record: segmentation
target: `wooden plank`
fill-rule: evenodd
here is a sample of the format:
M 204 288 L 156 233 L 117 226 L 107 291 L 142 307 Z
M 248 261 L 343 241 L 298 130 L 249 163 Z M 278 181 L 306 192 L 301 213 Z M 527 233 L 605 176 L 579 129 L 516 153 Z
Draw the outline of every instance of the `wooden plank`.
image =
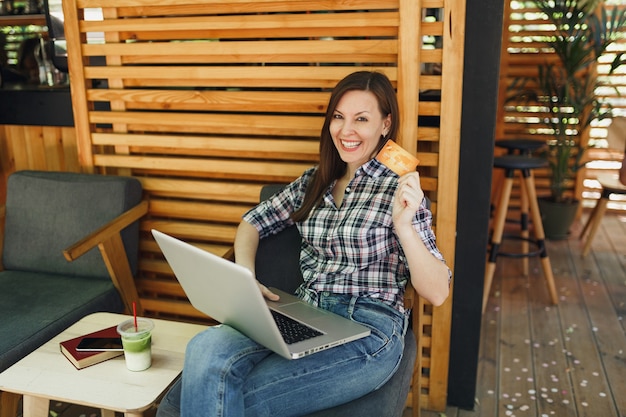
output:
M 237 205 L 230 203 L 208 203 L 185 201 L 177 201 L 169 199 L 164 199 L 152 198 L 150 201 L 150 212 L 152 216 L 160 216 L 178 219 L 187 219 L 211 221 L 239 224 L 243 215 L 247 211 L 252 207 L 249 205 Z
M 304 170 L 312 167 L 311 163 L 305 163 L 269 161 L 247 161 L 243 160 L 183 158 L 115 155 L 94 155 L 94 161 L 98 166 L 119 168 L 155 169 L 165 166 L 172 172 L 178 171 L 185 172 L 191 171 L 205 174 L 214 178 L 231 178 L 263 180 L 277 182 L 289 182 L 301 175 Z
M 426 102 L 422 101 L 419 102 L 418 113 L 420 116 L 437 116 L 441 115 L 441 102 Z
M 172 280 L 167 281 L 162 279 L 140 279 L 136 281 L 137 285 L 141 292 L 146 293 L 157 293 L 172 297 L 178 297 L 182 301 L 186 301 L 186 295 L 179 283 L 172 275 Z M 146 270 L 151 270 L 150 265 L 146 265 Z M 163 264 L 168 267 L 167 263 Z
M 454 271 L 455 259 L 456 229 L 460 138 L 461 100 L 455 99 L 463 94 L 462 78 L 457 75 L 463 73 L 464 40 L 465 20 L 465 0 L 454 0 L 447 3 L 444 12 L 443 55 L 441 97 L 441 114 L 449 116 L 441 120 L 440 131 L 437 197 L 438 204 L 437 225 L 437 243 L 450 269 Z M 449 296 L 443 305 L 433 309 L 433 351 L 450 352 L 450 332 L 452 296 Z M 446 392 L 442 387 L 447 387 L 449 362 L 439 356 L 435 356 L 430 370 L 430 380 L 431 394 L 427 405 L 434 409 L 444 409 L 446 404 Z
M 128 125 L 129 130 L 144 132 L 156 132 L 160 131 L 173 132 L 211 132 L 211 134 L 246 134 L 284 136 L 297 136 L 314 137 L 319 135 L 324 119 L 318 116 L 236 114 L 215 114 L 164 112 L 116 112 L 94 111 L 89 113 L 89 122 L 107 124 L 123 123 Z
M 432 152 L 417 152 L 416 155 L 417 157 L 420 161 L 420 166 L 427 166 L 434 167 L 438 166 L 439 162 L 439 154 Z
M 501 328 L 500 337 L 508 343 L 499 345 L 500 367 L 499 371 L 500 389 L 498 394 L 499 404 L 496 416 L 504 416 L 517 410 L 533 415 L 537 414 L 537 407 L 534 401 L 517 401 L 525 398 L 529 391 L 535 389 L 534 382 L 528 380 L 532 375 L 531 363 L 533 354 L 529 341 L 531 337 L 529 322 L 529 303 L 527 287 L 528 283 L 526 278 L 521 274 L 521 262 L 506 264 L 500 262 L 501 290 L 503 294 L 507 294 L 507 302 L 502 304 L 501 310 Z M 504 241 L 503 250 L 511 250 L 511 242 Z
M 243 63 L 307 63 L 311 62 L 328 63 L 347 62 L 354 63 L 365 62 L 394 63 L 396 59 L 396 42 L 391 40 L 338 40 L 330 42 L 326 40 L 315 41 L 309 40 L 295 41 L 243 41 L 217 42 L 213 41 L 201 42 L 164 42 L 88 44 L 83 47 L 84 55 L 89 56 L 121 56 L 121 64 L 163 64 L 165 56 L 168 64 Z M 168 72 L 170 68 L 158 68 L 163 72 Z
M 298 139 L 269 139 L 243 138 L 220 136 L 205 137 L 197 136 L 166 135 L 120 134 L 112 133 L 95 133 L 92 141 L 96 145 L 109 145 L 134 147 L 143 152 L 153 151 L 154 153 L 189 154 L 197 156 L 236 156 L 240 158 L 269 159 L 290 159 L 316 161 L 319 159 L 319 145 L 317 141 Z M 425 154 L 423 158 L 429 158 Z
M 227 1 L 213 0 L 206 1 L 196 0 L 187 0 L 183 3 L 172 5 L 171 1 L 163 0 L 148 2 L 141 0 L 126 1 L 122 0 L 116 0 L 109 2 L 105 0 L 81 0 L 77 2 L 80 8 L 117 7 L 121 9 L 121 15 L 145 15 L 200 14 L 220 14 L 261 12 L 311 11 L 387 9 L 397 8 L 397 1 L 353 0 L 346 0 L 339 2 L 334 2 L 306 0 L 260 0 L 256 1 L 244 0 Z
M 196 39 L 248 39 L 258 37 L 279 39 L 296 38 L 319 38 L 323 39 L 334 38 L 344 38 L 358 36 L 359 27 L 339 27 L 329 28 L 323 27 L 319 28 L 295 27 L 284 29 L 244 29 L 238 30 L 206 28 L 202 30 L 192 31 L 178 31 L 166 32 L 160 31 L 156 32 L 143 29 L 141 32 L 135 31 L 123 31 L 119 32 L 121 38 L 129 40 L 154 41 L 162 40 L 168 38 L 177 40 Z M 372 25 L 367 29 L 371 31 L 371 36 L 380 37 L 394 37 L 397 33 L 397 28 L 394 26 L 382 26 L 385 22 L 380 22 L 375 25 Z
M 76 172 L 81 172 L 81 166 L 79 165 L 79 161 L 77 145 L 77 139 L 76 132 L 74 127 L 61 127 L 61 136 L 62 156 L 63 156 L 61 165 L 63 171 Z
M 418 126 L 418 141 L 436 142 L 439 138 L 439 127 L 424 127 Z
M 419 38 L 419 26 L 414 23 L 420 20 L 421 11 L 415 1 L 400 0 L 400 24 L 398 38 L 398 99 L 400 110 L 400 120 L 417 120 L 420 84 L 420 78 L 415 76 L 420 73 L 419 61 L 421 48 L 416 48 L 412 40 Z M 417 123 L 403 123 L 398 133 L 399 137 L 396 139 L 401 146 L 414 155 L 417 150 Z
M 208 316 L 196 309 L 188 302 L 163 299 L 141 298 L 141 303 L 146 313 L 153 312 L 158 314 L 160 312 L 167 312 L 167 316 L 180 316 L 189 319 L 188 318 L 205 320 L 209 322 L 212 321 Z
M 154 177 L 138 177 L 144 190 L 155 196 L 168 196 L 182 198 L 188 198 L 253 204 L 258 203 L 262 184 L 250 184 L 238 182 L 215 181 Z
M 33 127 L 24 130 L 24 137 L 27 154 L 27 167 L 33 167 L 38 166 L 47 168 L 45 147 L 43 143 L 43 129 L 41 126 Z
M 87 93 L 88 99 L 94 101 L 104 101 L 119 100 L 125 102 L 128 109 L 183 110 L 207 110 L 216 111 L 237 109 L 237 111 L 246 112 L 252 111 L 290 113 L 298 112 L 309 113 L 324 113 L 330 96 L 329 92 L 249 91 L 233 91 L 186 89 L 173 90 L 151 89 L 128 90 L 120 89 L 89 89 Z
M 42 139 L 45 156 L 45 164 L 51 171 L 57 171 L 62 170 L 62 162 L 64 159 L 64 154 L 60 137 L 60 128 L 44 128 L 42 130 Z
M 399 17 L 396 11 L 388 12 L 369 12 L 323 13 L 325 14 L 313 13 L 304 14 L 300 13 L 267 15 L 267 14 L 220 16 L 186 16 L 145 18 L 147 17 L 100 20 L 102 21 L 82 21 L 80 27 L 81 32 L 105 32 L 112 31 L 121 32 L 122 39 L 145 40 L 217 39 L 266 38 L 297 38 L 305 36 L 359 36 L 365 27 L 372 37 L 392 36 L 396 34 Z M 431 24 L 430 32 L 437 33 L 436 25 Z
M 154 220 L 150 219 L 142 222 L 140 227 L 142 231 L 149 232 L 152 228 L 174 236 L 178 238 L 189 242 L 193 244 L 193 240 L 230 243 L 234 240 L 234 236 L 236 231 L 236 225 L 203 224 L 196 222 L 188 222 L 165 220 Z
M 159 85 L 167 80 L 167 85 L 171 87 L 183 86 L 196 87 L 273 87 L 280 86 L 284 88 L 333 88 L 338 81 L 357 69 L 353 67 L 339 66 L 316 66 L 313 72 L 309 66 L 203 66 L 199 67 L 179 66 L 171 66 L 166 68 L 149 66 L 96 66 L 90 67 L 84 67 L 85 79 L 95 79 L 124 78 L 127 87 Z M 395 67 L 367 66 L 363 69 L 383 72 L 393 81 L 397 80 Z
M 477 385 L 476 389 L 477 407 L 476 411 L 472 410 L 472 413 L 478 412 L 476 415 L 472 414 L 473 417 L 491 417 L 497 415 L 498 402 L 498 398 L 500 394 L 498 385 L 499 381 L 499 377 L 498 370 L 500 361 L 499 348 L 501 322 L 500 306 L 502 302 L 500 298 L 501 293 L 500 288 L 500 269 L 497 269 L 497 275 L 493 282 L 491 294 L 488 305 L 483 316 L 483 323 L 481 327 L 480 346 L 479 359 L 477 371 Z
M 398 75 L 397 92 L 400 120 L 409 120 L 414 122 L 401 124 L 396 141 L 405 149 L 413 154 L 417 154 L 417 127 L 420 79 L 417 75 L 420 71 L 420 56 L 421 48 L 416 48 L 412 43 L 412 39 L 419 39 L 421 26 L 414 23 L 420 20 L 421 10 L 416 2 L 404 0 L 400 0 L 400 24 L 398 36 Z M 431 315 L 425 313 L 425 300 L 417 294 L 417 310 L 418 314 L 413 316 L 413 330 L 418 340 L 417 345 L 417 355 L 411 390 L 411 406 L 413 410 L 413 416 L 418 417 L 422 407 L 428 404 L 431 385 L 430 372 L 433 361 L 426 352 L 432 353 L 432 341 L 430 337 L 432 325 L 425 325 L 425 317 Z
M 152 255 L 157 255 L 158 261 L 153 257 L 142 259 L 141 262 L 146 262 L 146 267 L 152 272 L 158 272 L 161 274 L 166 274 L 171 275 L 172 280 L 174 278 L 173 273 L 163 258 L 161 249 L 158 245 L 155 240 L 150 237 L 149 240 L 145 239 L 140 241 L 140 246 L 141 250 Z M 233 248 L 231 244 L 222 244 L 218 242 L 213 243 L 209 242 L 193 242 L 194 245 L 201 249 L 215 254 L 222 257 Z M 154 265 L 160 265 L 159 270 L 153 270 Z
M 554 331 L 561 328 L 560 309 L 549 304 L 543 273 L 539 273 L 529 277 L 529 307 L 531 314 L 531 319 L 530 323 L 533 359 L 532 361 L 534 385 L 531 392 L 524 393 L 524 400 L 537 400 L 537 409 L 538 415 L 553 415 L 574 417 L 578 415 L 576 411 L 574 393 L 569 387 L 569 365 L 565 347 L 568 333 Z M 564 261 L 563 256 L 567 250 L 566 245 L 562 245 L 563 242 L 553 242 L 550 248 L 550 258 L 559 265 Z M 535 271 L 541 271 L 541 266 L 536 257 L 530 260 L 530 268 Z
M 85 65 L 87 62 L 82 53 L 81 42 L 86 40 L 85 34 L 81 35 L 78 27 L 79 17 L 79 11 L 74 2 L 67 1 L 62 3 L 64 18 L 64 31 L 67 40 L 68 62 L 74 62 L 69 69 L 69 78 L 75 80 L 70 90 L 73 107 L 74 125 L 75 123 L 77 142 L 77 151 L 79 164 L 84 171 L 89 173 L 94 171 L 90 139 L 91 127 L 88 121 L 88 115 L 89 107 L 86 96 L 85 83 Z M 76 103 L 85 103 L 80 105 Z
M 362 31 L 361 27 L 350 25 L 331 27 L 294 27 L 272 29 L 268 28 L 243 28 L 239 30 L 224 28 L 220 29 L 218 24 L 216 28 L 210 27 L 196 30 L 174 31 L 167 32 L 163 31 L 150 31 L 143 27 L 137 27 L 132 31 L 126 30 L 118 32 L 123 40 L 156 41 L 167 39 L 172 39 L 180 41 L 199 39 L 224 40 L 231 40 L 257 38 L 275 39 L 315 38 L 324 40 L 330 38 L 351 38 L 358 37 Z M 370 20 L 371 37 L 394 37 L 397 33 L 397 24 L 389 24 L 389 20 L 395 20 L 390 12 L 379 22 L 374 23 Z M 362 12 L 359 17 L 363 16 Z
M 626 218 L 620 214 L 611 214 L 604 217 L 601 228 L 602 232 L 611 241 L 609 251 L 615 252 L 616 256 L 615 260 L 617 271 L 619 273 L 620 265 L 622 270 L 626 270 L 626 257 L 622 256 L 625 253 L 622 248 L 626 247 Z M 619 294 L 623 294 L 624 288 L 620 289 L 619 285 L 624 283 L 620 278 L 624 276 L 618 273 L 613 276 L 609 271 L 602 273 L 604 279 L 611 288 L 610 294 L 614 295 L 614 306 L 622 308 L 626 297 L 620 297 Z

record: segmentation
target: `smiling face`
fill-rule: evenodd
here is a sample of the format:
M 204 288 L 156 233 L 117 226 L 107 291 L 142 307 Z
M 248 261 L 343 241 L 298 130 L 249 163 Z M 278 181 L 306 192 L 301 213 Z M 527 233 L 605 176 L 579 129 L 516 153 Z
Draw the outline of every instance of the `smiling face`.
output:
M 342 160 L 347 163 L 350 177 L 357 168 L 374 157 L 380 145 L 381 137 L 387 134 L 391 123 L 391 115 L 385 115 L 381 114 L 376 97 L 371 91 L 353 90 L 345 93 L 339 101 L 332 116 L 329 128 L 333 142 Z

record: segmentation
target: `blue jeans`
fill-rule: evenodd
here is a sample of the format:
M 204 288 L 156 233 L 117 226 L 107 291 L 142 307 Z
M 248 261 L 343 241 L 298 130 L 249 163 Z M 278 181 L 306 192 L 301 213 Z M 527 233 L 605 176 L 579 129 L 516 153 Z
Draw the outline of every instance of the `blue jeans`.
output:
M 303 415 L 338 405 L 360 397 L 382 386 L 396 371 L 403 351 L 404 335 L 408 321 L 402 314 L 381 302 L 364 297 L 357 297 L 320 293 L 320 307 L 361 323 L 371 328 L 372 332 L 370 336 L 296 360 L 288 360 L 277 355 L 228 326 L 218 326 L 209 328 L 192 339 L 187 348 L 181 386 L 180 407 L 182 417 L 294 416 Z M 175 386 L 162 402 L 157 417 L 176 416 L 177 386 Z

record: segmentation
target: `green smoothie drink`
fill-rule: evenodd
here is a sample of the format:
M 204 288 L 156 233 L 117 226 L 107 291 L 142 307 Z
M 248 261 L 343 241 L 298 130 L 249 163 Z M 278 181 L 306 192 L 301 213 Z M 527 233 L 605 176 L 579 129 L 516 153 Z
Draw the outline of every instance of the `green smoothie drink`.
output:
M 135 319 L 126 320 L 118 325 L 117 330 L 121 337 L 123 346 L 126 365 L 129 370 L 134 371 L 142 371 L 151 367 L 151 333 L 154 325 L 151 320 L 144 318 L 136 318 L 137 326 L 135 326 Z

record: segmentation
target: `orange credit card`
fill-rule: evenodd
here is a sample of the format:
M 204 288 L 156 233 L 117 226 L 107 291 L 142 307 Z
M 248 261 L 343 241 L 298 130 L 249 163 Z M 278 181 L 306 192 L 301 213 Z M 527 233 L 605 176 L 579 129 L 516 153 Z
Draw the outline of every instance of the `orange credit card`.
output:
M 377 161 L 378 160 L 400 176 L 412 171 L 415 171 L 419 161 L 416 157 L 398 145 L 397 143 L 390 139 L 383 147 L 376 157 Z

